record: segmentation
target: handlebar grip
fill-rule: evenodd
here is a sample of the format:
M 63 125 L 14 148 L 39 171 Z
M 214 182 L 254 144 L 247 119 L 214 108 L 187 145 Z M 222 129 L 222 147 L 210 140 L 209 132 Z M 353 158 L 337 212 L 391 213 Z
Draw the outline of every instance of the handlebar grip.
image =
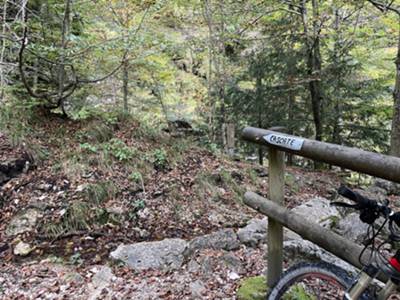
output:
M 343 185 L 339 187 L 338 192 L 341 196 L 345 197 L 355 202 L 358 202 L 358 199 L 357 194 L 345 186 L 343 186 Z
M 353 191 L 345 186 L 341 186 L 338 190 L 338 193 L 343 196 L 357 203 L 359 209 L 368 208 L 376 208 L 378 204 L 375 200 L 372 200 L 365 197 Z

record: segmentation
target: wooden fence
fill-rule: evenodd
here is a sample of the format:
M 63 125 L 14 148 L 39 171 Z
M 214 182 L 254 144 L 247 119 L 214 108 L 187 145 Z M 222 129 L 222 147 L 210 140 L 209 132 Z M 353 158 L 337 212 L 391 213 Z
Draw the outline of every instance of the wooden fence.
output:
M 268 217 L 268 261 L 267 282 L 270 287 L 276 283 L 282 273 L 283 253 L 283 225 L 321 247 L 355 266 L 360 267 L 358 260 L 362 247 L 320 226 L 313 223 L 281 206 L 284 198 L 284 179 L 285 167 L 284 152 L 286 152 L 333 165 L 400 183 L 400 158 L 380 154 L 349 147 L 312 140 L 291 135 L 272 130 L 268 130 L 251 127 L 246 127 L 242 133 L 242 138 L 247 141 L 268 147 L 269 171 L 269 191 L 268 196 L 269 200 L 251 192 L 245 193 L 245 203 Z

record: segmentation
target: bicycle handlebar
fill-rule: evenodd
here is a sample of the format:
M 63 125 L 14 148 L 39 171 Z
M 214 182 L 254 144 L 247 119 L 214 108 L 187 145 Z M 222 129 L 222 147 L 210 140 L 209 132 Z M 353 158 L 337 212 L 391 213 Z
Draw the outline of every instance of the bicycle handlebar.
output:
M 379 207 L 380 206 L 377 202 L 377 201 L 369 199 L 368 198 L 363 196 L 358 193 L 353 191 L 345 186 L 341 186 L 338 190 L 338 193 L 343 196 L 355 202 L 356 202 L 358 207 L 354 207 L 357 209 L 366 209 L 370 208 L 371 209 L 375 209 Z
M 350 207 L 361 211 L 360 217 L 363 222 L 371 224 L 381 215 L 393 222 L 395 222 L 398 227 L 400 227 L 400 212 L 394 213 L 387 205 L 383 205 L 374 200 L 367 198 L 352 190 L 345 186 L 341 186 L 338 190 L 339 194 L 351 200 L 357 204 L 353 205 L 342 205 L 345 206 Z

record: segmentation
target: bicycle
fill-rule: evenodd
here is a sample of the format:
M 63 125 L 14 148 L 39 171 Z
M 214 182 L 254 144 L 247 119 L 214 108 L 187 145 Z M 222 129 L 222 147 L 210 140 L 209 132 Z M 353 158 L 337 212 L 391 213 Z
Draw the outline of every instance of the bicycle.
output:
M 342 186 L 338 189 L 339 194 L 355 202 L 355 205 L 342 202 L 333 202 L 332 205 L 360 210 L 360 218 L 362 222 L 369 224 L 363 249 L 359 257 L 360 263 L 363 267 L 357 277 L 332 264 L 324 262 L 312 263 L 303 262 L 296 265 L 284 272 L 267 297 L 268 300 L 283 299 L 300 299 L 304 300 L 325 299 L 346 299 L 350 300 L 363 299 L 374 299 L 381 300 L 388 299 L 397 288 L 400 283 L 400 249 L 396 251 L 394 256 L 389 255 L 396 242 L 400 242 L 400 212 L 394 212 L 388 206 L 388 201 L 382 204 L 362 196 L 346 187 Z M 383 287 L 376 284 L 376 279 L 380 273 L 385 274 L 389 279 Z M 384 241 L 378 241 L 377 237 L 382 231 L 388 224 L 389 235 Z M 379 225 L 375 222 L 381 217 L 385 218 L 383 223 Z M 369 251 L 367 262 L 363 262 L 363 256 Z

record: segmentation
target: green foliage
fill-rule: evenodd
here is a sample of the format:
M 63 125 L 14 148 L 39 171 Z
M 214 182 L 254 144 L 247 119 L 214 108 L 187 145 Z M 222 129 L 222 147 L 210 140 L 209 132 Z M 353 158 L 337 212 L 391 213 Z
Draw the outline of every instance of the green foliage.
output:
M 160 148 L 155 150 L 154 151 L 152 154 L 152 162 L 157 169 L 163 169 L 167 167 L 168 163 L 168 158 L 166 150 L 164 148 Z
M 233 178 L 231 174 L 228 170 L 223 169 L 216 173 L 212 173 L 205 171 L 199 173 L 196 178 L 196 188 L 195 186 L 196 194 L 201 198 L 207 200 L 220 201 L 226 191 L 231 193 L 230 199 L 237 201 L 238 203 L 242 203 L 242 200 L 245 189 Z
M 99 182 L 87 185 L 85 189 L 85 194 L 87 198 L 91 203 L 100 204 L 109 199 L 114 197 L 115 196 L 117 192 L 117 188 L 112 182 L 108 181 L 103 181 L 105 182 Z
M 250 179 L 253 185 L 254 184 L 258 184 L 258 176 L 256 172 L 253 168 L 247 168 L 247 174 Z
M 129 176 L 129 179 L 134 182 L 138 183 L 142 181 L 143 179 L 141 173 L 137 171 L 132 172 Z
M 0 130 L 8 135 L 13 145 L 17 145 L 21 144 L 24 139 L 28 134 L 32 133 L 32 125 L 37 118 L 34 102 L 29 100 L 25 101 L 20 100 L 14 96 L 10 101 L 3 103 L 0 102 Z
M 137 215 L 139 211 L 144 209 L 146 206 L 145 202 L 143 199 L 139 199 L 130 203 L 130 209 L 128 213 L 129 219 L 133 220 L 137 219 Z
M 245 191 L 243 187 L 237 182 L 235 180 L 232 176 L 230 172 L 226 170 L 221 170 L 220 173 L 220 177 L 221 175 L 222 182 L 225 187 L 233 192 L 233 196 L 234 198 L 237 202 L 242 203 L 243 196 Z
M 82 143 L 81 145 L 80 143 L 80 148 L 84 150 L 88 150 L 87 151 L 92 153 L 96 153 L 98 152 L 98 148 L 95 146 L 88 143 Z
M 317 300 L 317 297 L 313 295 L 308 294 L 305 289 L 301 284 L 297 284 L 296 286 L 292 287 L 288 294 L 287 294 L 281 299 L 286 300 Z
M 257 277 L 252 277 L 242 280 L 236 294 L 238 300 L 261 300 L 266 299 L 267 290 L 267 285 L 265 276 L 255 276 Z
M 136 153 L 135 149 L 128 146 L 121 140 L 116 138 L 112 138 L 108 143 L 104 144 L 104 150 L 111 154 L 114 157 L 120 161 L 127 161 L 133 158 Z
M 73 265 L 78 265 L 78 266 L 82 265 L 84 261 L 81 256 L 80 252 L 77 252 L 72 255 L 71 255 L 69 259 L 69 263 Z
M 67 208 L 62 211 L 61 218 L 57 220 L 51 222 L 47 222 L 41 225 L 40 230 L 43 234 L 49 238 L 54 238 L 67 233 L 85 230 L 89 230 L 95 225 L 102 225 L 107 223 L 109 217 L 105 210 L 98 207 L 92 203 L 77 200 L 69 204 Z

